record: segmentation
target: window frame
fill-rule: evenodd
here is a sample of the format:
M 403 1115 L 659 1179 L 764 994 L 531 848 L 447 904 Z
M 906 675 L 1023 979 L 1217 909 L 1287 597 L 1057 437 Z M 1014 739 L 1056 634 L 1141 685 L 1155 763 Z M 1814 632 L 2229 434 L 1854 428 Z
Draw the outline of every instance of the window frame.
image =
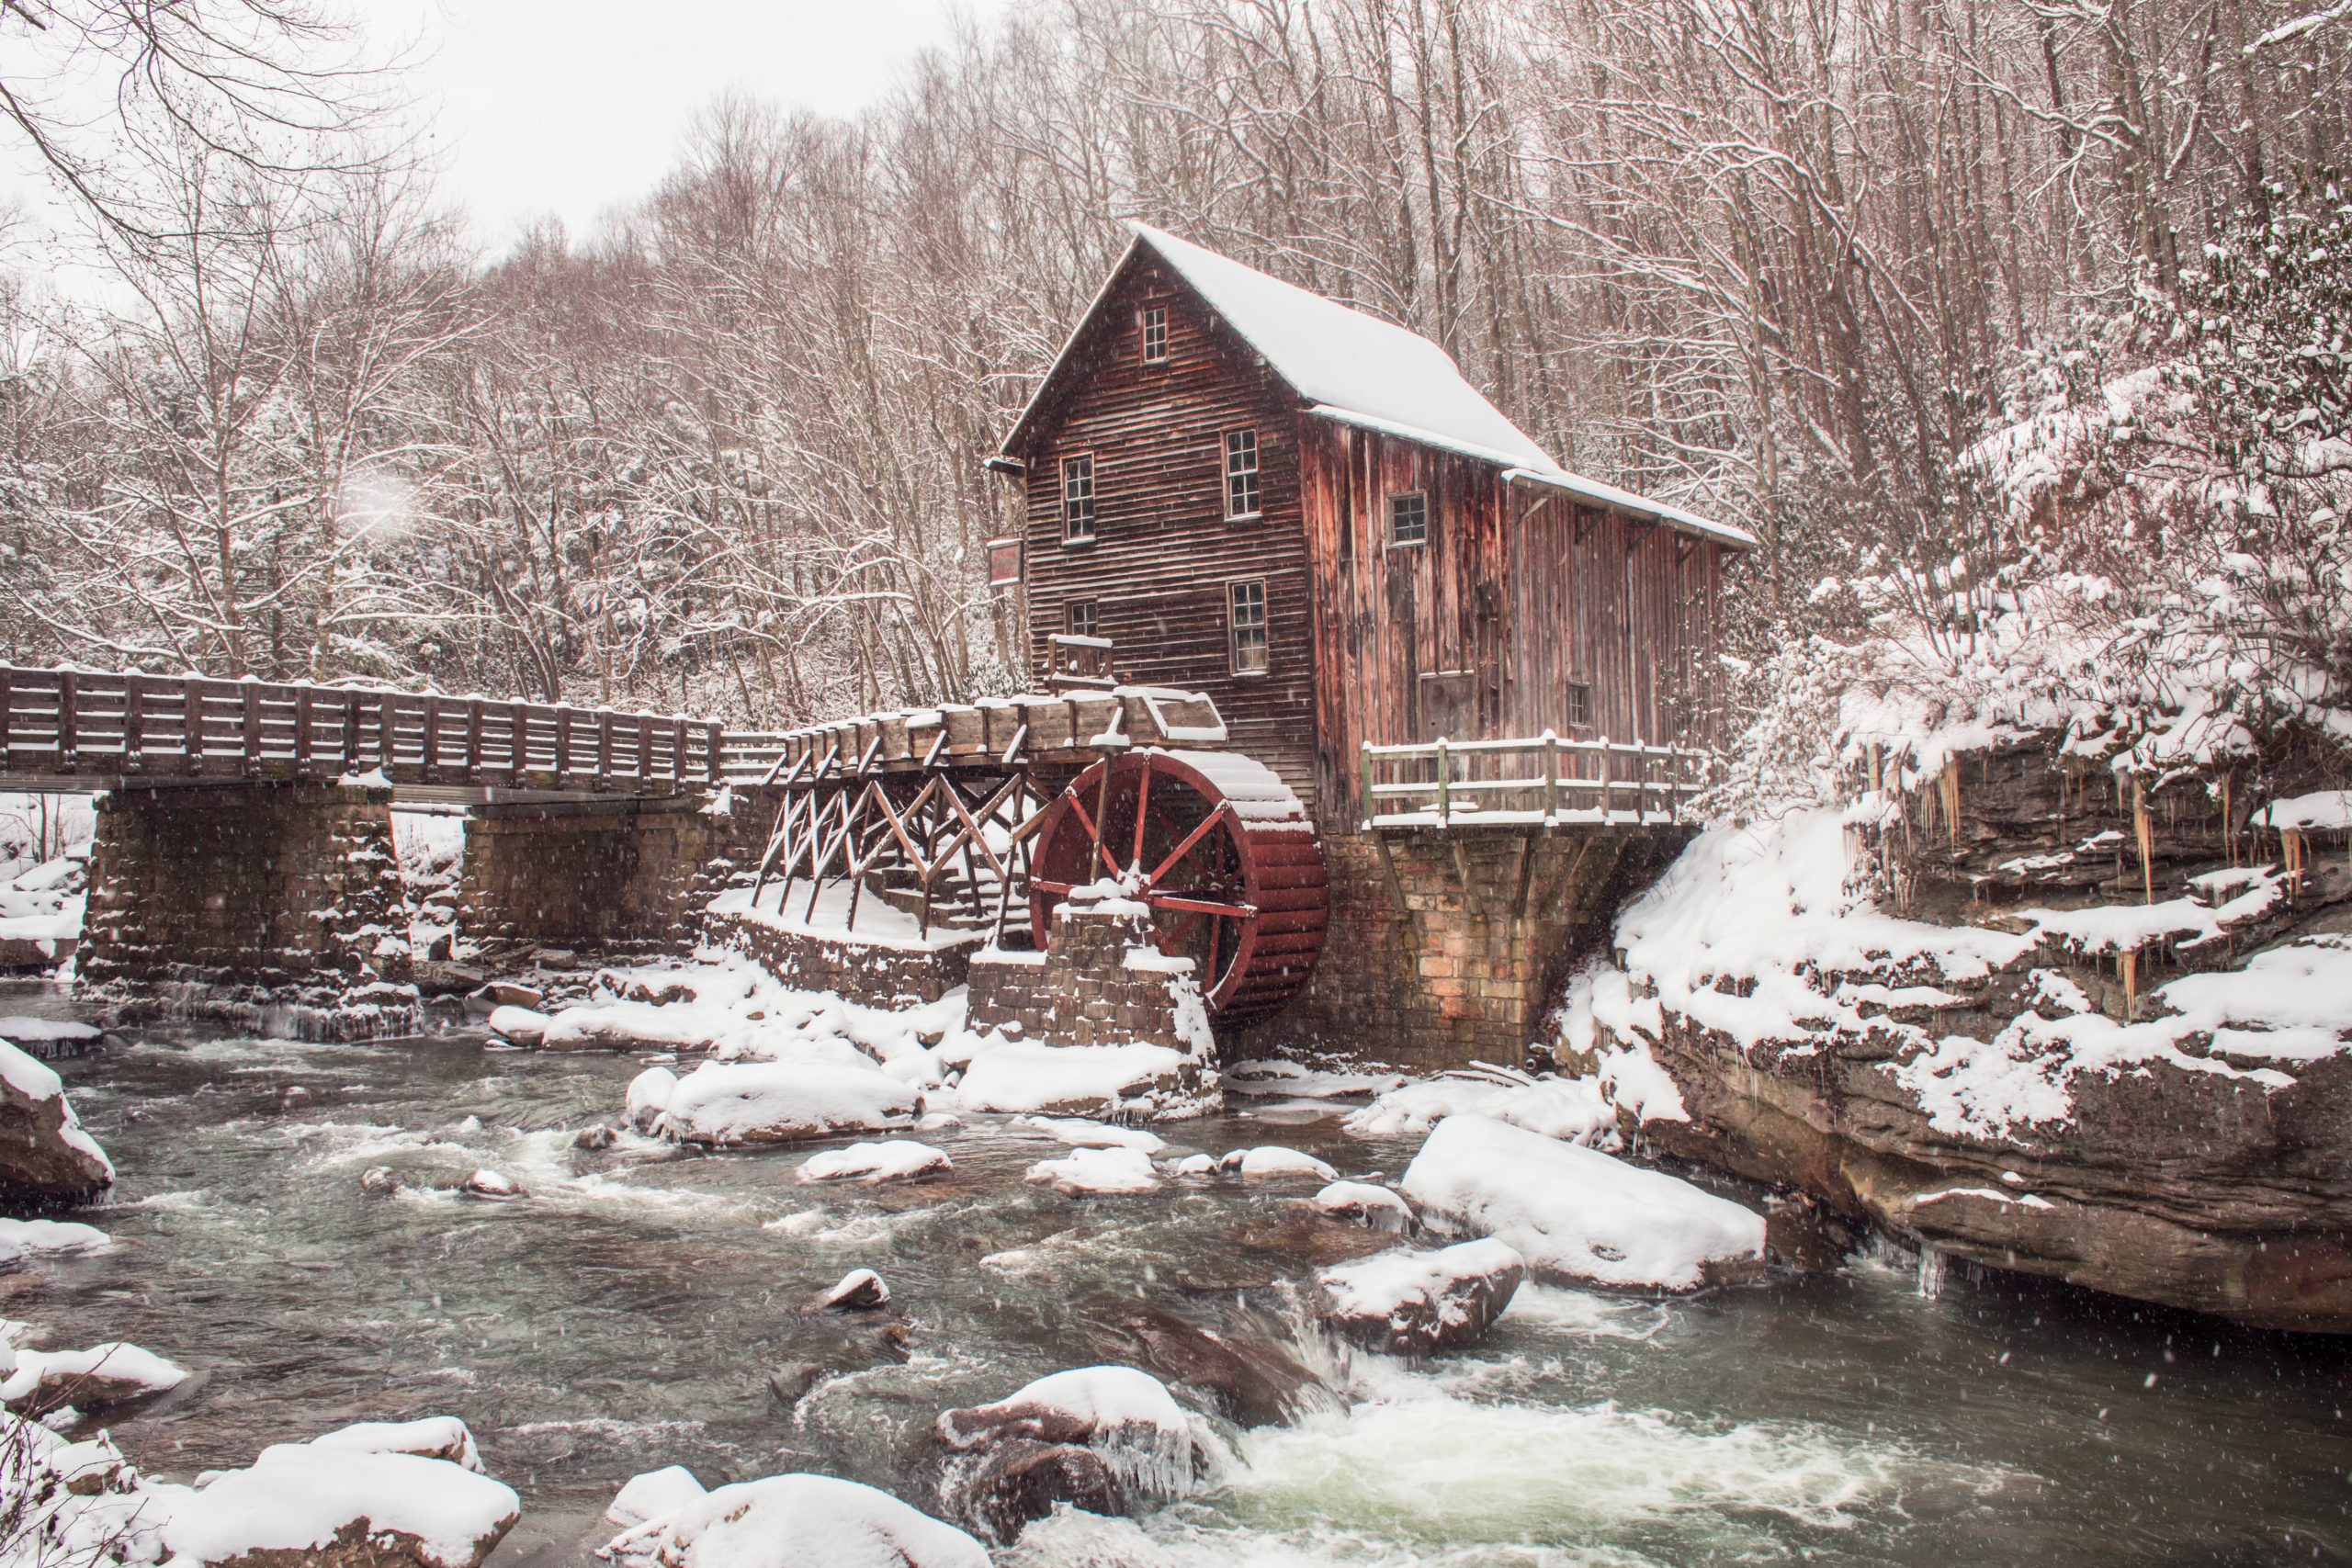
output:
M 1563 682 L 1563 716 L 1565 725 L 1573 735 L 1591 732 L 1594 728 L 1592 684 L 1589 680 L 1570 678 Z
M 1062 456 L 1057 466 L 1058 493 L 1060 514 L 1060 542 L 1065 546 L 1091 546 L 1100 536 L 1099 487 L 1093 452 L 1089 451 Z M 1085 527 L 1082 533 L 1074 530 L 1073 497 L 1071 491 L 1072 468 L 1083 464 L 1085 492 L 1083 497 Z
M 1074 598 L 1064 602 L 1064 635 L 1092 638 L 1100 638 L 1100 601 L 1093 598 Z M 1080 624 L 1081 617 L 1085 625 Z
M 1224 585 L 1227 612 L 1229 672 L 1235 677 L 1256 678 L 1271 674 L 1271 615 L 1265 577 L 1228 579 Z M 1244 624 L 1241 618 L 1243 591 L 1254 591 L 1256 620 L 1247 629 L 1255 632 L 1259 663 L 1254 668 L 1245 667 L 1242 659 Z
M 1255 426 L 1229 428 L 1220 433 L 1224 514 L 1227 522 L 1252 521 L 1263 517 L 1262 448 Z M 1250 503 L 1247 510 L 1236 510 L 1237 493 L 1245 484 Z M 1238 452 L 1236 442 L 1246 439 L 1248 468 L 1238 467 Z
M 1385 499 L 1385 538 L 1387 548 L 1424 548 L 1428 547 L 1430 532 L 1428 496 L 1424 490 L 1387 492 Z M 1397 527 L 1397 511 L 1399 502 L 1415 502 L 1419 509 L 1419 534 L 1409 538 L 1400 536 Z
M 1147 366 L 1163 366 L 1170 364 L 1169 311 L 1165 304 L 1145 305 L 1140 310 L 1139 328 L 1140 362 Z M 1157 333 L 1157 353 L 1155 353 L 1155 328 Z

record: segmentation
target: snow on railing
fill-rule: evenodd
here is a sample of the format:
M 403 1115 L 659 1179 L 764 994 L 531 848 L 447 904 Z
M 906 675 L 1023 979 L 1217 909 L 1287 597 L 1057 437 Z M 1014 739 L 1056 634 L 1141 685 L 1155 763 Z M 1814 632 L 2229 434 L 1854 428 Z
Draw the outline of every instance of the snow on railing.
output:
M 1362 745 L 1361 807 L 1365 829 L 1470 826 L 1593 825 L 1627 827 L 1669 825 L 1691 820 L 1690 802 L 1705 791 L 1716 761 L 1712 753 L 1692 749 L 1633 742 L 1564 739 L 1548 730 L 1537 738 Z

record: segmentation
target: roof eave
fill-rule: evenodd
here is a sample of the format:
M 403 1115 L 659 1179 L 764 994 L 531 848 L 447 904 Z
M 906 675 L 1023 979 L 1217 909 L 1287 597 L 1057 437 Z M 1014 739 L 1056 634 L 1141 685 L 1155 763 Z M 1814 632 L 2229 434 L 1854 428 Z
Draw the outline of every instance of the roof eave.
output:
M 1143 236 L 1131 232 L 1129 243 L 1079 317 L 1014 423 L 998 447 L 1000 456 L 1023 457 L 1024 439 L 1076 351 L 1080 342 L 1144 244 Z
M 1744 552 L 1758 548 L 1758 539 L 1746 530 L 1563 471 L 1555 473 L 1513 467 L 1503 474 L 1505 481 L 1568 495 L 1596 506 L 1625 513 Z

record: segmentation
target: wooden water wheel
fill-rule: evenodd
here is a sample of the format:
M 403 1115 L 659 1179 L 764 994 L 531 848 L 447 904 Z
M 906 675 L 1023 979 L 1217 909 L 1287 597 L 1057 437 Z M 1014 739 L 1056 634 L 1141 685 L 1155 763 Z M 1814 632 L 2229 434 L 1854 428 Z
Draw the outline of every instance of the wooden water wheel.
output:
M 1156 943 L 1164 953 L 1191 957 L 1212 1021 L 1221 1026 L 1247 1023 L 1266 1016 L 1303 987 L 1324 944 L 1329 889 L 1320 847 L 1303 805 L 1268 768 L 1236 754 L 1147 750 L 1116 755 L 1087 769 L 1054 801 L 1038 830 L 1030 882 L 1032 934 L 1041 951 L 1049 945 L 1052 910 L 1076 887 L 1107 882 L 1149 908 Z

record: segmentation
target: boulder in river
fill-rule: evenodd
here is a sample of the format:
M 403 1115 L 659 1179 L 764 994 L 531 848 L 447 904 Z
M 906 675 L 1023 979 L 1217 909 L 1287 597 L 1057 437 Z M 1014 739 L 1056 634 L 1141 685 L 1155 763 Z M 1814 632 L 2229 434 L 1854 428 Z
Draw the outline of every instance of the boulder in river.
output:
M 1317 1192 L 1312 1201 L 1318 1212 L 1332 1218 L 1360 1224 L 1376 1231 L 1401 1233 L 1414 1229 L 1415 1220 L 1410 1205 L 1394 1190 L 1374 1183 L 1348 1180 L 1330 1181 Z
M 707 1568 L 989 1568 L 989 1553 L 973 1537 L 868 1485 L 828 1476 L 797 1473 L 723 1485 L 626 1530 L 607 1544 L 601 1554 L 630 1565 Z
M 454 1462 L 411 1454 L 308 1444 L 282 1444 L 268 1449 L 247 1469 L 223 1472 L 172 1507 L 162 1535 L 168 1551 L 209 1568 L 478 1568 L 519 1517 L 519 1500 L 512 1489 Z
M 0 1039 L 0 1195 L 40 1202 L 86 1200 L 112 1183 L 114 1172 L 102 1149 L 80 1128 L 57 1072 L 8 1042 Z
M 934 1427 L 937 1441 L 954 1456 L 942 1488 L 952 1513 L 971 1528 L 999 1543 L 1012 1540 L 1024 1524 L 1063 1503 L 1088 1512 L 1136 1515 L 1190 1494 L 1199 1472 L 1200 1459 L 1191 1420 L 1161 1382 L 1132 1366 L 1099 1366 L 1066 1371 L 1037 1380 L 996 1404 L 944 1412 Z
M 822 1295 L 820 1306 L 836 1311 L 872 1311 L 887 1306 L 890 1299 L 888 1287 L 880 1275 L 871 1268 L 860 1268 L 849 1273 Z
M 1499 1240 L 1486 1238 L 1430 1251 L 1395 1250 L 1326 1270 L 1318 1280 L 1326 1300 L 1324 1319 L 1344 1337 L 1366 1348 L 1395 1355 L 1426 1355 L 1477 1340 L 1506 1309 L 1526 1273 L 1524 1261 L 1517 1251 Z
M 1085 1316 L 1097 1337 L 1117 1344 L 1146 1370 L 1168 1382 L 1194 1392 L 1218 1414 L 1245 1427 L 1282 1425 L 1301 1416 L 1317 1386 L 1316 1378 L 1271 1338 L 1244 1318 L 1225 1333 L 1204 1326 L 1158 1305 L 1125 1298 L 1107 1298 L 1089 1304 Z
M 1402 1190 L 1418 1207 L 1425 1223 L 1461 1234 L 1496 1236 L 1514 1248 L 1537 1278 L 1622 1287 L 1679 1291 L 1756 1277 L 1764 1266 L 1766 1229 L 1762 1216 L 1670 1175 L 1636 1167 L 1598 1151 L 1482 1116 L 1457 1113 L 1434 1126 L 1403 1177 Z
M 189 1371 L 135 1345 L 112 1341 L 81 1350 L 42 1350 L 0 1347 L 0 1403 L 17 1415 L 35 1416 L 69 1406 L 85 1411 L 122 1406 L 165 1393 L 189 1380 Z
M 920 1103 L 913 1089 L 876 1070 L 805 1063 L 710 1063 L 675 1082 L 653 1127 L 677 1142 L 718 1146 L 787 1142 L 832 1136 L 850 1132 L 900 1128 L 911 1124 Z

